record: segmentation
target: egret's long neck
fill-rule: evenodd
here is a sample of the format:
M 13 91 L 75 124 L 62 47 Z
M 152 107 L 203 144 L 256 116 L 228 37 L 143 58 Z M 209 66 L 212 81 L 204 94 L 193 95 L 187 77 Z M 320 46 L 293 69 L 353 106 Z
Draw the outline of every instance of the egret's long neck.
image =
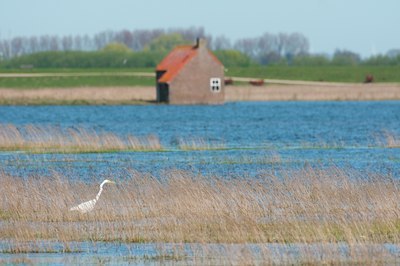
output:
M 103 190 L 103 186 L 101 184 L 100 189 L 97 195 L 96 196 L 96 200 L 97 202 Z

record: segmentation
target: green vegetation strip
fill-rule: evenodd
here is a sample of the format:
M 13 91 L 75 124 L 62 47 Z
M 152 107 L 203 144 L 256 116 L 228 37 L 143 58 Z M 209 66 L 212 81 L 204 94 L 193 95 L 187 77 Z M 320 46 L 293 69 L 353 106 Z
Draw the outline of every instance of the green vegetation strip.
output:
M 0 87 L 5 88 L 19 88 L 23 89 L 38 88 L 55 88 L 78 87 L 101 87 L 124 86 L 154 86 L 155 82 L 154 77 L 119 75 L 105 74 L 103 75 L 87 75 L 89 76 L 82 75 L 60 76 L 48 76 L 40 77 L 42 76 L 26 77 L 0 77 Z
M 97 87 L 118 86 L 155 86 L 154 68 L 135 68 L 129 69 L 107 68 L 101 69 L 97 68 L 77 69 L 69 68 L 71 69 L 56 68 L 50 69 L 46 68 L 44 69 L 13 70 L 5 69 L 0 71 L 0 88 L 27 88 L 78 87 L 93 86 Z M 228 68 L 225 74 L 228 77 L 244 77 L 262 79 L 296 80 L 309 81 L 343 82 L 354 83 L 360 83 L 364 82 L 366 75 L 371 74 L 374 78 L 374 82 L 400 82 L 400 66 L 265 66 L 252 66 L 248 67 L 236 67 Z M 36 76 L 17 76 L 24 74 L 39 74 Z
M 365 81 L 366 75 L 371 74 L 374 78 L 374 82 L 400 82 L 400 66 L 268 66 L 264 67 L 258 66 L 254 66 L 255 67 L 239 68 L 235 67 L 229 68 L 225 75 L 227 76 L 250 77 L 265 79 L 297 80 L 310 81 L 342 82 L 357 83 L 361 83 Z
M 15 98 L 10 99 L 0 99 L 0 105 L 7 106 L 23 106 L 27 105 L 32 106 L 55 105 L 149 105 L 153 103 L 149 101 L 131 100 L 83 100 L 85 99 L 79 100 L 70 100 L 60 99 L 62 100 L 54 99 L 45 99 L 47 98 L 39 99 Z
M 22 68 L 9 68 L 11 69 L 6 68 L 0 69 L 0 74 L 8 73 L 15 74 L 13 73 L 32 74 L 45 74 L 49 73 L 56 74 L 72 74 L 76 73 L 81 74 L 93 74 L 91 73 L 100 74 L 112 74 L 116 73 L 121 74 L 126 74 L 145 73 L 143 72 L 150 73 L 154 73 L 154 67 L 142 68 L 102 68 L 98 68 L 92 67 L 94 68 L 30 68 L 26 69 Z

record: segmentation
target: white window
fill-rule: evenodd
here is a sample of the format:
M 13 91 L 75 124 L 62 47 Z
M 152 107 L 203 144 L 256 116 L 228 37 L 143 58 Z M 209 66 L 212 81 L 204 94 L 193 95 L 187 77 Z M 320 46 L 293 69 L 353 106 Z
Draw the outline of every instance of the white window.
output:
M 210 88 L 211 92 L 215 93 L 219 93 L 221 90 L 221 79 L 219 78 L 211 78 L 210 81 Z

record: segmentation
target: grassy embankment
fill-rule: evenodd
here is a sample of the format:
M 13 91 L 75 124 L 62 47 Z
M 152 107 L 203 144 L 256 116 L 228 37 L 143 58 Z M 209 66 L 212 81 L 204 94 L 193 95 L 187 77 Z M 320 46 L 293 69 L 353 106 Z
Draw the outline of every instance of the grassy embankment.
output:
M 52 178 L 16 178 L 0 172 L 0 196 L 0 240 L 8 240 L 8 250 L 2 251 L 13 253 L 38 252 L 46 246 L 41 240 L 59 240 L 68 249 L 70 241 L 99 241 L 177 243 L 280 243 L 289 245 L 293 243 L 325 244 L 330 243 L 346 243 L 351 248 L 347 256 L 359 262 L 368 262 L 378 258 L 387 259 L 385 251 L 381 254 L 369 253 L 367 247 L 364 254 L 350 252 L 352 245 L 370 245 L 374 243 L 389 243 L 400 244 L 400 224 L 398 203 L 400 199 L 400 181 L 388 176 L 377 176 L 333 167 L 323 170 L 308 168 L 284 173 L 279 176 L 269 172 L 257 179 L 235 179 L 199 176 L 179 171 L 170 171 L 162 181 L 147 175 L 134 174 L 128 179 L 106 187 L 94 211 L 83 215 L 68 210 L 71 206 L 94 197 L 98 189 L 98 184 L 66 181 L 64 177 L 57 174 Z M 266 261 L 271 257 L 267 247 L 259 252 Z M 253 250 L 240 249 L 241 256 L 249 256 Z M 34 241 L 38 246 L 26 246 L 27 241 Z M 305 256 L 313 254 L 312 247 Z
M 148 77 L 129 75 L 133 73 L 125 72 L 117 72 L 113 71 L 107 72 L 86 72 L 88 71 L 80 72 L 71 72 L 38 72 L 30 73 L 38 76 L 32 76 L 26 77 L 22 76 L 6 77 L 0 77 L 0 88 L 30 89 L 47 88 L 60 88 L 93 87 L 98 87 L 143 86 L 154 86 L 155 82 L 154 77 Z M 50 75 L 40 76 L 40 75 L 45 73 Z M 15 73 L 19 75 L 23 73 Z
M 400 66 L 314 66 L 310 67 L 304 66 L 270 66 L 268 67 L 230 68 L 226 74 L 228 76 L 249 77 L 269 79 L 290 80 L 313 81 L 317 81 L 353 83 L 364 83 L 366 74 L 372 74 L 374 77 L 374 82 L 392 82 L 396 83 L 400 82 Z

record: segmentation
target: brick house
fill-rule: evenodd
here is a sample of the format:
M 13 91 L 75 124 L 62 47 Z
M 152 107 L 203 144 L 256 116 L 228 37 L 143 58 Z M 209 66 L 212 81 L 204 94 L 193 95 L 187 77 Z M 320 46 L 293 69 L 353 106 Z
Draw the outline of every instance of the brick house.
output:
M 160 62 L 156 68 L 156 78 L 157 102 L 163 102 L 173 104 L 220 104 L 224 103 L 224 67 L 212 52 L 208 50 L 206 41 L 202 39 L 197 39 L 196 45 L 191 45 L 179 46 L 174 49 Z

